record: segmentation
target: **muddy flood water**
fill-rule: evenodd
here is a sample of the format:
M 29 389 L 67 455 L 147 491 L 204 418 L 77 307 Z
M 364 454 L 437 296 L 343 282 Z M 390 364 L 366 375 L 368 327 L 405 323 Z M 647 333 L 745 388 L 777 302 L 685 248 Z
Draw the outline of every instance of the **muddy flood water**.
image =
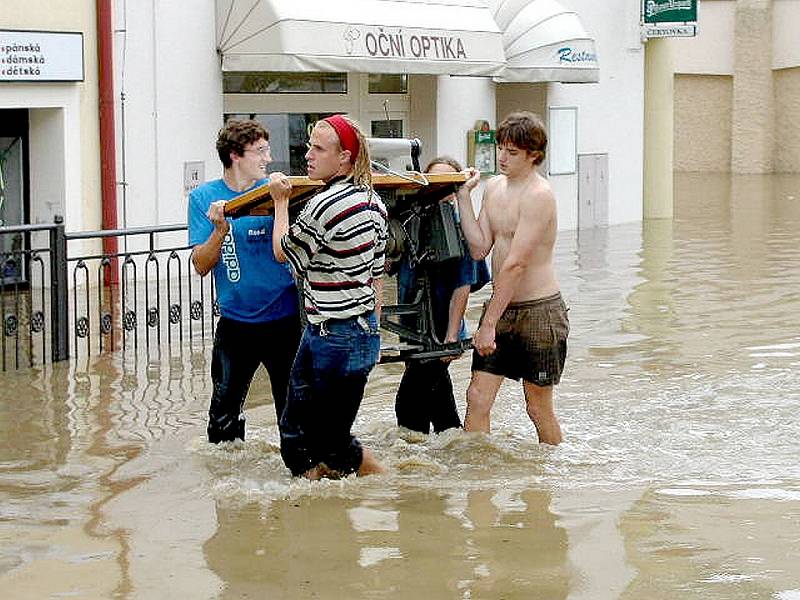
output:
M 354 430 L 390 469 L 388 475 L 324 482 L 293 481 L 282 464 L 269 386 L 262 370 L 248 396 L 248 441 L 213 447 L 204 442 L 210 347 L 189 348 L 158 363 L 123 363 L 120 354 L 0 375 L 0 597 L 7 599 L 91 598 L 170 599 L 431 599 L 800 599 L 800 177 L 744 177 L 684 174 L 677 178 L 675 219 L 560 234 L 556 260 L 572 326 L 567 366 L 556 400 L 566 442 L 556 448 L 539 446 L 526 414 L 519 384 L 504 383 L 494 410 L 491 435 L 451 431 L 427 437 L 396 428 L 392 403 L 402 367 L 385 364 L 374 371 Z M 466 355 L 451 366 L 462 415 L 470 361 Z M 473 328 L 486 292 L 472 297 L 468 315 Z

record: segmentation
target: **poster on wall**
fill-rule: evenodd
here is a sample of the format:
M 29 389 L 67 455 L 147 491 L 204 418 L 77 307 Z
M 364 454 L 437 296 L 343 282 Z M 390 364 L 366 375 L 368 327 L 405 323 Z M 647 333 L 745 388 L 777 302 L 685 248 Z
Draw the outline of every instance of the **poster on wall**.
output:
M 548 129 L 549 127 L 549 163 L 548 174 L 553 175 L 567 175 L 577 173 L 577 127 L 578 111 L 577 107 L 550 107 Z

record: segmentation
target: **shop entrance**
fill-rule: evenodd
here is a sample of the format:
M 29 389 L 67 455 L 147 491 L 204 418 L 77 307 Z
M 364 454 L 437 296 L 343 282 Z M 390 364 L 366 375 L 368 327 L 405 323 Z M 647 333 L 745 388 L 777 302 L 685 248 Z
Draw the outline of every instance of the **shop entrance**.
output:
M 0 109 L 0 227 L 5 227 L 24 224 L 27 220 L 29 203 L 28 122 L 28 109 Z M 24 233 L 16 233 L 0 236 L 0 276 L 3 285 L 15 284 L 25 280 L 24 252 L 27 245 Z
M 409 111 L 409 93 L 408 76 L 347 73 L 290 73 L 252 72 L 252 73 L 224 73 L 225 118 L 250 118 L 258 120 L 269 130 L 272 159 L 269 169 L 293 175 L 304 175 L 306 171 L 305 153 L 309 134 L 316 121 L 336 113 L 345 113 L 358 120 L 367 136 L 400 138 L 408 135 Z

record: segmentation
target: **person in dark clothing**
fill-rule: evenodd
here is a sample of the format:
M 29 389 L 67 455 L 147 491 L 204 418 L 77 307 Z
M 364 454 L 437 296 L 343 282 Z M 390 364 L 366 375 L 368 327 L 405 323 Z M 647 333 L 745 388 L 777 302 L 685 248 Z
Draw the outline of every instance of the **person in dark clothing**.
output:
M 418 292 L 418 269 L 425 268 L 429 279 L 433 312 L 433 325 L 437 338 L 444 342 L 453 342 L 466 337 L 466 328 L 463 318 L 470 292 L 478 290 L 489 281 L 489 272 L 484 260 L 474 261 L 466 248 L 462 257 L 450 259 L 438 264 L 415 268 L 406 255 L 400 260 L 398 275 L 398 300 L 402 305 L 413 302 Z M 407 361 L 396 396 L 395 409 L 398 426 L 428 434 L 432 427 L 434 432 L 438 433 L 447 429 L 461 427 L 461 422 L 457 408 L 449 371 L 449 364 L 456 356 L 424 361 Z M 448 173 L 459 172 L 463 169 L 458 162 L 448 157 L 439 157 L 428 163 L 425 173 Z

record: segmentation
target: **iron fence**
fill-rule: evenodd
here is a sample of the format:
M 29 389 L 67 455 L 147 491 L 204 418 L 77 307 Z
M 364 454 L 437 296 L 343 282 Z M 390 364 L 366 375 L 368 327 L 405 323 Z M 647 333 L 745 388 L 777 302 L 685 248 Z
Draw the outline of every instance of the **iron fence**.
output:
M 186 344 L 204 343 L 213 336 L 214 324 L 219 314 L 212 277 L 200 277 L 192 267 L 189 246 L 174 239 L 186 239 L 186 225 L 178 225 L 67 233 L 62 220 L 57 218 L 53 224 L 0 227 L 0 312 L 3 318 L 1 360 L 3 371 L 64 360 L 71 357 L 86 358 L 111 350 L 150 358 L 182 351 Z M 109 239 L 116 239 L 122 250 L 112 252 L 99 249 Z

